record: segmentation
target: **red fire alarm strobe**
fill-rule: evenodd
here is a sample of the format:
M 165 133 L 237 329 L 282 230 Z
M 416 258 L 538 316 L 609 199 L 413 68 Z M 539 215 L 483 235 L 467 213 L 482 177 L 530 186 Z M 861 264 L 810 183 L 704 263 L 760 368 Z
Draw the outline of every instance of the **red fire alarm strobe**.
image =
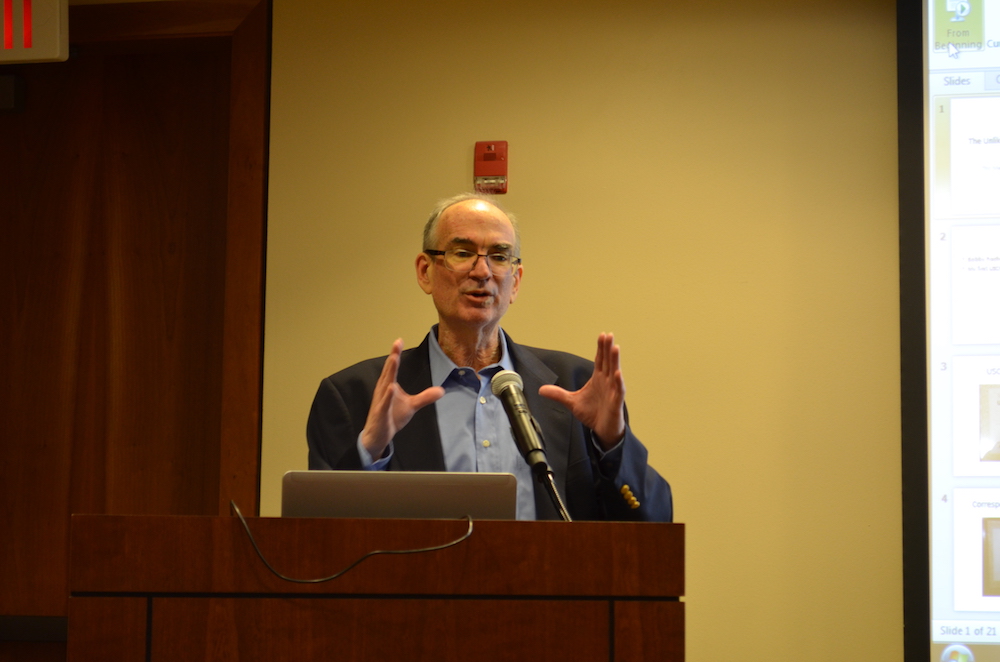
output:
M 474 155 L 474 186 L 476 193 L 503 194 L 507 192 L 507 162 L 508 146 L 507 141 L 485 141 L 476 143 Z

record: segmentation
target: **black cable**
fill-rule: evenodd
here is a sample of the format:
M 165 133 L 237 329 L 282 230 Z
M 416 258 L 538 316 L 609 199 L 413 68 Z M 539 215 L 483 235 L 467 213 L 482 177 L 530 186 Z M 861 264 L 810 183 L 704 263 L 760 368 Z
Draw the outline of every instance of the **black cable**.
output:
M 468 530 L 459 538 L 441 545 L 424 548 L 401 550 L 375 550 L 367 553 L 340 571 L 328 577 L 311 579 L 299 579 L 288 577 L 274 569 L 261 552 L 247 523 L 240 510 L 233 500 L 230 501 L 231 508 L 239 518 L 257 555 L 268 569 L 276 576 L 287 582 L 313 584 L 327 582 L 338 578 L 369 558 L 376 555 L 403 554 L 411 554 L 438 551 L 457 545 L 470 537 L 473 531 L 473 521 L 470 515 L 465 517 L 468 522 Z

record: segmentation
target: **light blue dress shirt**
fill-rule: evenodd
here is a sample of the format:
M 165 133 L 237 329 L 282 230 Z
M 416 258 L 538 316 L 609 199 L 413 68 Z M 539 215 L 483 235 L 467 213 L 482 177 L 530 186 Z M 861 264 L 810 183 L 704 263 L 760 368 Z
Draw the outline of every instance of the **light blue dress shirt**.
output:
M 522 520 L 536 520 L 533 480 L 530 469 L 518 450 L 510 429 L 510 425 L 501 402 L 491 391 L 490 380 L 499 370 L 513 370 L 505 334 L 500 330 L 501 360 L 477 372 L 470 367 L 458 367 L 441 349 L 437 341 L 437 326 L 431 330 L 430 361 L 432 384 L 442 386 L 446 394 L 435 403 L 446 469 L 450 471 L 513 473 L 517 480 L 517 519 Z M 383 457 L 373 462 L 371 456 L 363 447 L 359 436 L 357 443 L 363 467 L 373 470 L 385 469 L 393 456 L 392 442 Z

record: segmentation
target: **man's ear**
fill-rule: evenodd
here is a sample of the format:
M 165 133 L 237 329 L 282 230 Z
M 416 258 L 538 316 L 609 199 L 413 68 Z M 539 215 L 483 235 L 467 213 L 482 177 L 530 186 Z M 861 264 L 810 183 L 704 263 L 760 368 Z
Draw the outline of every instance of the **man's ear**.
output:
M 515 301 L 523 274 L 523 265 L 518 264 L 513 274 L 514 281 L 511 289 L 511 293 L 509 303 L 513 303 Z
M 421 252 L 416 258 L 415 263 L 416 273 L 418 284 L 426 294 L 430 294 L 432 290 L 431 285 L 431 280 L 429 271 L 431 267 L 430 258 L 426 253 Z

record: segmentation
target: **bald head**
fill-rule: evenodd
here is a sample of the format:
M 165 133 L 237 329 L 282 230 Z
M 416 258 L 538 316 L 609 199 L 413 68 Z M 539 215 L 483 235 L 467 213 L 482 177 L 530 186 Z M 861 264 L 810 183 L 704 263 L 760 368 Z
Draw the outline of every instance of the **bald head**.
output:
M 517 221 L 513 214 L 506 211 L 493 196 L 480 193 L 464 193 L 439 201 L 431 213 L 429 218 L 424 227 L 422 250 L 436 249 L 439 238 L 437 234 L 438 224 L 441 217 L 449 207 L 467 201 L 482 201 L 496 208 L 509 220 L 514 231 L 515 238 L 514 255 L 520 255 L 520 235 Z

